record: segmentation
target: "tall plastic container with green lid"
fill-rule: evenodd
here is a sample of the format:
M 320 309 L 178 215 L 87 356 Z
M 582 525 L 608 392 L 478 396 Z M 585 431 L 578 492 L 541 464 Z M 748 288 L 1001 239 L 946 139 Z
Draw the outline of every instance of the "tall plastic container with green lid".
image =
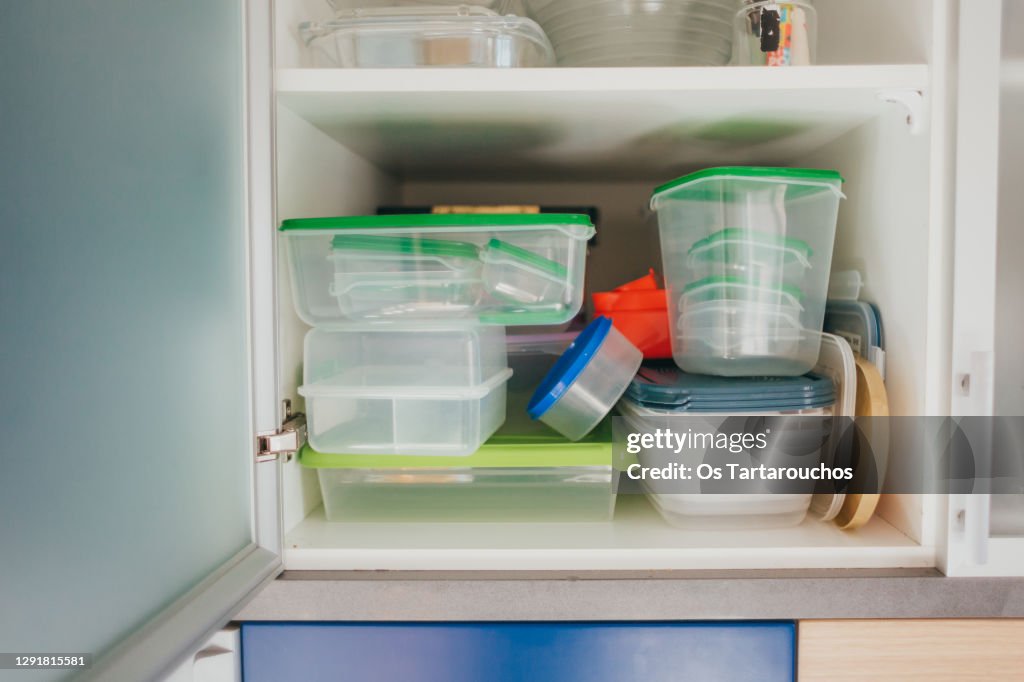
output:
M 409 214 L 285 220 L 280 229 L 290 254 L 294 303 L 299 316 L 310 325 L 319 326 L 345 320 L 413 320 L 474 319 L 485 325 L 557 325 L 571 320 L 582 307 L 586 244 L 595 232 L 589 216 L 572 214 Z
M 811 370 L 817 361 L 843 180 L 837 170 L 755 167 L 723 167 L 702 170 L 655 188 L 650 205 L 657 212 L 668 300 L 673 356 L 677 365 L 686 372 L 727 376 L 798 376 Z

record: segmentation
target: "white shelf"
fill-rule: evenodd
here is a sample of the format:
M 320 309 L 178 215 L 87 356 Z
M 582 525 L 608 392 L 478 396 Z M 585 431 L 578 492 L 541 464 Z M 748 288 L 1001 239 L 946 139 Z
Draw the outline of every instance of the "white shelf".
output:
M 904 91 L 925 91 L 929 79 L 927 65 L 882 65 L 874 66 L 819 66 L 772 69 L 751 67 L 471 70 L 285 69 L 277 72 L 278 102 L 352 150 L 392 174 L 407 179 L 559 179 L 571 173 L 573 179 L 597 178 L 664 179 L 697 167 L 733 163 L 790 163 L 871 119 L 887 114 L 906 117 L 900 106 L 883 101 L 882 94 Z
M 288 534 L 285 544 L 285 568 L 289 570 L 635 570 L 658 569 L 793 569 L 934 567 L 935 549 L 919 545 L 877 516 L 865 527 L 855 532 L 843 532 L 833 525 L 810 519 L 795 528 L 743 531 L 684 531 L 668 527 L 641 496 L 620 496 L 614 522 L 594 524 L 528 524 L 328 523 L 320 507 Z

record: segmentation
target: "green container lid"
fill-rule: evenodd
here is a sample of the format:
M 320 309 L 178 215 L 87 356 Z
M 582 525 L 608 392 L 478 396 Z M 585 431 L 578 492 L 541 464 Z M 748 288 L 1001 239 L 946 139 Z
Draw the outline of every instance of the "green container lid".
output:
M 450 240 L 428 239 L 394 236 L 379 236 L 356 234 L 334 236 L 331 247 L 336 250 L 355 250 L 387 253 L 462 258 L 476 260 L 479 256 L 479 248 L 474 244 Z
M 694 243 L 687 253 L 692 254 L 696 251 L 711 247 L 727 241 L 739 241 L 758 246 L 764 246 L 793 251 L 803 255 L 808 261 L 814 252 L 807 243 L 801 240 L 783 237 L 774 234 L 738 228 L 726 228 L 701 239 Z
M 803 293 L 799 288 L 789 285 L 784 284 L 778 287 L 770 286 L 764 286 L 756 282 L 741 278 L 732 276 L 711 276 L 687 284 L 683 289 L 683 294 L 689 294 L 701 288 L 716 285 L 738 285 L 755 288 L 759 290 L 775 293 L 786 294 L 799 301 L 803 298 Z
M 539 255 L 528 250 L 498 239 L 491 239 L 486 248 L 488 252 L 494 252 L 498 254 L 520 262 L 539 271 L 549 274 L 559 279 L 566 279 L 568 272 L 567 268 L 562 264 Z
M 475 453 L 467 457 L 444 457 L 389 455 L 341 455 L 320 453 L 306 444 L 299 451 L 299 460 L 303 467 L 336 469 L 457 468 L 520 468 L 586 466 L 611 466 L 613 458 L 611 423 L 608 418 L 583 440 L 572 442 L 555 433 L 539 433 L 527 435 L 498 433 L 490 439 Z
M 589 216 L 581 214 L 395 214 L 386 215 L 311 218 L 305 219 L 291 219 L 283 221 L 279 228 L 281 232 L 319 230 L 335 231 L 344 230 L 386 230 L 390 229 L 443 231 L 442 228 L 452 228 L 457 231 L 486 231 L 491 228 L 515 229 L 534 229 L 547 226 L 557 226 L 571 232 L 575 238 L 588 239 L 593 235 L 594 228 Z
M 840 172 L 833 170 L 777 167 L 730 166 L 710 168 L 686 175 L 659 186 L 652 193 L 652 204 L 659 195 L 702 180 L 721 179 L 777 179 L 783 183 L 820 185 L 825 184 L 836 184 L 834 191 L 839 192 L 838 185 L 844 182 Z

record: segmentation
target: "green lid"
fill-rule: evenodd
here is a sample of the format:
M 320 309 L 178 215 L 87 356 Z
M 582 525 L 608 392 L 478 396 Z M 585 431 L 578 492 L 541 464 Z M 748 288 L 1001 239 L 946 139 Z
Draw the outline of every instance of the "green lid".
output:
M 407 214 L 290 219 L 282 222 L 279 231 L 316 230 L 365 230 L 407 228 L 487 228 L 498 227 L 507 228 L 547 226 L 580 226 L 589 234 L 593 227 L 590 217 L 582 214 L 537 213 L 533 214 Z
M 727 285 L 732 284 L 751 287 L 766 291 L 786 294 L 798 301 L 803 298 L 803 292 L 798 288 L 790 285 L 784 284 L 778 287 L 764 286 L 757 282 L 733 276 L 710 276 L 687 284 L 683 289 L 683 294 L 687 294 L 704 287 L 723 284 Z
M 538 255 L 528 250 L 497 239 L 491 239 L 486 247 L 487 251 L 493 251 L 523 263 L 529 266 L 560 279 L 565 279 L 568 273 L 567 268 L 560 263 Z
M 434 468 L 521 468 L 571 466 L 610 466 L 612 462 L 612 443 L 611 422 L 607 419 L 583 440 L 572 442 L 557 434 L 539 433 L 528 435 L 496 434 L 475 453 L 467 457 L 448 457 L 385 455 L 342 455 L 319 453 L 306 444 L 299 451 L 299 460 L 302 466 L 309 468 L 357 469 Z
M 379 236 L 356 234 L 335 236 L 332 241 L 332 248 L 336 250 L 357 250 L 445 257 L 454 257 L 476 260 L 479 256 L 479 248 L 474 244 L 450 240 L 413 238 L 396 236 Z
M 810 246 L 804 241 L 759 231 L 736 228 L 726 228 L 699 240 L 692 245 L 688 252 L 691 254 L 698 250 L 713 246 L 721 242 L 732 240 L 796 251 L 802 254 L 808 259 L 812 256 L 813 252 Z
M 841 183 L 845 181 L 839 172 L 833 170 L 775 167 L 730 166 L 705 169 L 676 179 L 657 187 L 652 193 L 652 200 L 660 194 L 700 180 L 719 178 L 752 178 L 756 179 L 771 178 L 778 178 L 784 181 L 804 181 L 818 183 Z

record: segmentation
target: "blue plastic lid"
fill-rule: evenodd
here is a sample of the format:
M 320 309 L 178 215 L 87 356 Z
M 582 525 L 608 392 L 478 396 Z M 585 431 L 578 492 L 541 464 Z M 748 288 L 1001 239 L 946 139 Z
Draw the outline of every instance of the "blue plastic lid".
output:
M 731 401 L 747 404 L 765 401 L 774 404 L 781 400 L 803 401 L 834 398 L 834 384 L 829 378 L 813 374 L 793 377 L 723 377 L 685 373 L 670 362 L 652 362 L 644 364 L 626 391 L 626 395 L 635 400 L 650 405 L 659 404 L 667 407 L 712 401 L 716 402 Z
M 601 316 L 592 321 L 561 356 L 542 381 L 529 402 L 527 412 L 534 419 L 538 419 L 543 415 L 557 402 L 584 370 L 607 336 L 613 325 L 609 318 Z
M 808 399 L 795 399 L 740 401 L 718 401 L 696 402 L 680 405 L 666 405 L 638 400 L 631 397 L 626 397 L 631 403 L 649 409 L 676 414 L 727 413 L 788 412 L 822 408 L 834 405 L 835 395 Z
M 868 347 L 873 346 L 884 348 L 879 317 L 875 308 L 867 302 L 838 300 L 827 301 L 823 330 L 841 336 L 847 340 L 857 355 L 866 356 Z

